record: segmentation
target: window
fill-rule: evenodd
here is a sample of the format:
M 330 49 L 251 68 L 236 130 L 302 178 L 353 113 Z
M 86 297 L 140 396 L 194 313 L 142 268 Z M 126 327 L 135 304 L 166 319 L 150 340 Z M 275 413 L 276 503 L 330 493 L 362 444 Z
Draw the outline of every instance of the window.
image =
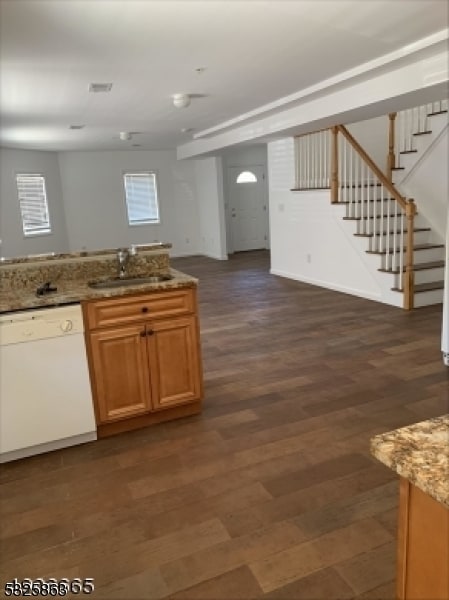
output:
M 236 183 L 240 184 L 241 183 L 248 183 L 257 182 L 257 178 L 254 173 L 253 173 L 249 171 L 242 171 L 238 176 L 236 180 Z
M 126 200 L 129 225 L 134 225 L 154 223 L 159 223 L 159 211 L 157 195 L 156 174 L 152 172 L 141 172 L 139 173 L 125 173 L 124 178 L 125 196 Z
M 51 229 L 49 215 L 46 192 L 45 179 L 41 174 L 16 174 L 16 181 L 24 236 L 28 236 L 51 233 Z

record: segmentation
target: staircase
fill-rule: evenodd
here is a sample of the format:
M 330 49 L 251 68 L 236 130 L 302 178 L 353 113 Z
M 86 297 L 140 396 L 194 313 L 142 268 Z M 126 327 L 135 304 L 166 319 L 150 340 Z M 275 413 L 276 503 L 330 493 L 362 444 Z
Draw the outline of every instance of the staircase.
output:
M 387 170 L 383 173 L 343 125 L 327 130 L 296 138 L 297 166 L 297 190 L 330 188 L 332 205 L 344 208 L 343 221 L 352 223 L 354 237 L 364 242 L 362 247 L 365 254 L 377 257 L 377 271 L 389 278 L 392 295 L 386 302 L 409 309 L 440 303 L 443 299 L 445 254 L 445 246 L 432 229 L 411 198 L 405 198 L 406 182 L 419 160 L 428 150 L 447 125 L 447 101 L 397 113 L 390 115 L 390 138 Z M 392 128 L 392 122 L 397 117 L 396 129 Z
M 406 196 L 407 181 L 414 168 L 425 154 L 433 145 L 448 125 L 448 100 L 443 100 L 402 111 L 397 113 L 395 130 L 398 134 L 393 136 L 393 145 L 395 146 L 394 161 L 391 171 L 391 179 L 396 188 Z M 423 217 L 418 214 L 415 220 L 415 244 L 425 243 L 434 245 L 434 252 L 427 255 L 418 251 L 414 265 L 415 279 L 414 283 L 415 303 L 416 307 L 443 302 L 445 255 L 444 257 L 444 244 L 439 244 Z M 393 275 L 400 276 L 397 271 Z M 397 290 L 397 284 L 393 289 Z

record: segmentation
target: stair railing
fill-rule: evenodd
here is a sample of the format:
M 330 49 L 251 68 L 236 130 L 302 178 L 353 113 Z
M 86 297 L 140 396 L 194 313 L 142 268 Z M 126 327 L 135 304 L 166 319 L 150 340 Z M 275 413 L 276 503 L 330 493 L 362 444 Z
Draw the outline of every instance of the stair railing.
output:
M 295 163 L 296 167 L 295 179 L 296 181 L 294 190 L 321 189 L 329 188 L 330 184 L 330 142 L 328 130 L 321 130 L 315 132 L 298 136 L 295 137 L 295 153 L 296 159 Z
M 331 203 L 342 203 L 347 205 L 347 218 L 358 220 L 358 235 L 370 237 L 370 248 L 368 252 L 383 255 L 383 270 L 398 274 L 398 289 L 404 293 L 404 309 L 413 309 L 414 299 L 414 220 L 416 209 L 413 200 L 404 198 L 391 181 L 391 171 L 386 175 L 371 158 L 342 124 L 331 128 L 295 137 L 295 169 L 296 183 L 292 191 L 323 189 L 330 189 Z M 391 153 L 394 155 L 394 143 Z
M 331 201 L 335 203 L 343 203 L 347 205 L 347 216 L 359 221 L 358 233 L 370 238 L 370 253 L 383 255 L 383 269 L 395 273 L 399 273 L 399 289 L 404 293 L 404 308 L 408 310 L 413 308 L 414 300 L 414 220 L 416 209 L 413 200 L 404 198 L 388 178 L 343 125 L 332 127 L 331 133 L 333 140 L 331 146 L 332 150 L 331 161 L 332 168 L 331 191 Z
M 447 111 L 448 107 L 448 100 L 446 99 L 390 114 L 389 139 L 389 148 L 387 160 L 387 174 L 391 181 L 391 171 L 395 168 L 401 168 L 401 155 L 416 152 L 414 145 L 414 136 L 429 133 L 429 129 L 428 116 Z

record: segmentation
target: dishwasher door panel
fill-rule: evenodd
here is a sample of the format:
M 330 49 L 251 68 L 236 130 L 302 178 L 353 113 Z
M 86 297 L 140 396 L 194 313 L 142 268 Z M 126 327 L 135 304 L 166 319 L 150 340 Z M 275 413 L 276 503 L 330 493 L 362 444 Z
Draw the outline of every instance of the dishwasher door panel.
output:
M 82 332 L 55 337 L 0 346 L 0 454 L 78 436 L 96 430 L 84 340 Z

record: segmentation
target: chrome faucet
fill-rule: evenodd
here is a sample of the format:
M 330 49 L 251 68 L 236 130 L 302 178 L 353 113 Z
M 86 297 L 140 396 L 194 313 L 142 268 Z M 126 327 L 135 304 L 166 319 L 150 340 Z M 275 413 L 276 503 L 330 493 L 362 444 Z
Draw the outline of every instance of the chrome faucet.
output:
M 129 260 L 130 255 L 128 249 L 124 248 L 121 248 L 117 250 L 118 267 L 118 274 L 120 278 L 124 278 L 126 275 L 127 268 Z
M 127 274 L 127 269 L 130 257 L 136 255 L 136 250 L 134 246 L 129 247 L 131 248 L 120 248 L 117 250 L 118 270 L 118 274 L 120 278 L 125 278 Z

